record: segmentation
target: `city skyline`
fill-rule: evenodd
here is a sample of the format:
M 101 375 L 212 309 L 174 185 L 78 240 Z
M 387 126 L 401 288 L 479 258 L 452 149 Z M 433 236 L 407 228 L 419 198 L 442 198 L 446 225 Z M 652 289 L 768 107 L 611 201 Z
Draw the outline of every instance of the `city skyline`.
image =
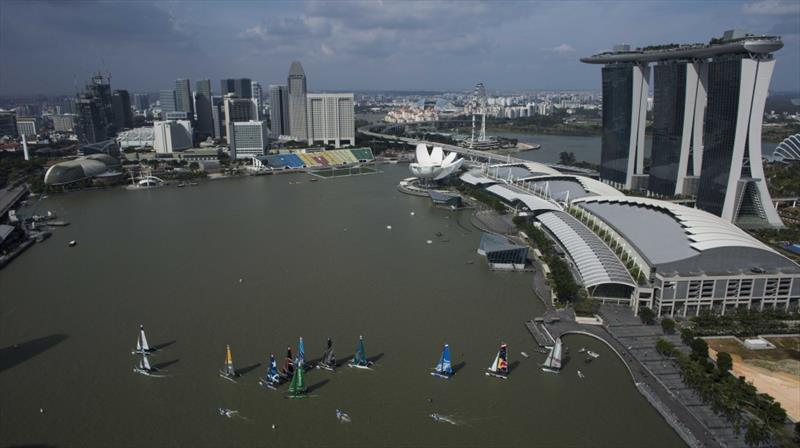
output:
M 349 2 L 345 7 L 321 2 L 252 4 L 248 3 L 174 2 L 167 3 L 31 2 L 4 1 L 0 6 L 0 59 L 18 63 L 0 78 L 0 95 L 73 94 L 91 74 L 100 70 L 112 73 L 112 86 L 135 92 L 155 92 L 173 85 L 176 79 L 220 79 L 246 76 L 265 85 L 283 83 L 289 63 L 298 59 L 312 76 L 309 81 L 318 91 L 421 90 L 468 89 L 480 80 L 491 90 L 540 89 L 601 90 L 596 73 L 578 59 L 624 42 L 636 47 L 665 42 L 704 42 L 728 29 L 739 28 L 757 34 L 781 35 L 786 47 L 778 53 L 771 91 L 800 91 L 800 4 L 773 0 L 747 2 L 669 3 L 604 2 L 600 5 L 589 3 L 506 3 L 500 9 L 484 2 L 427 2 L 407 3 Z M 30 23 L 48 24 L 47 34 Z M 56 65 L 58 70 L 36 69 Z

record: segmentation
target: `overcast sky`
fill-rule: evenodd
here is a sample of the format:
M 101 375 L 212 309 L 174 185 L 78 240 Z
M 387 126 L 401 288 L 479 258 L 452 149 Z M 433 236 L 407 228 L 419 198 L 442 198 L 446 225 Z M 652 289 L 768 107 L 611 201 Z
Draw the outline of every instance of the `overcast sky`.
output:
M 742 28 L 751 32 L 782 35 L 786 46 L 776 54 L 777 63 L 771 87 L 772 91 L 800 91 L 800 0 L 775 0 L 691 2 L 600 1 L 588 2 L 399 2 L 381 1 L 257 2 L 165 1 L 97 2 L 0 0 L 0 95 L 74 93 L 98 68 L 112 73 L 112 88 L 139 92 L 173 88 L 175 78 L 212 78 L 212 87 L 217 93 L 221 77 L 250 77 L 263 85 L 285 83 L 290 61 L 297 59 L 304 64 L 310 90 L 355 90 L 466 89 L 481 81 L 490 89 L 600 89 L 600 67 L 580 63 L 578 59 L 623 42 L 638 46 L 663 43 L 704 42 L 730 28 Z

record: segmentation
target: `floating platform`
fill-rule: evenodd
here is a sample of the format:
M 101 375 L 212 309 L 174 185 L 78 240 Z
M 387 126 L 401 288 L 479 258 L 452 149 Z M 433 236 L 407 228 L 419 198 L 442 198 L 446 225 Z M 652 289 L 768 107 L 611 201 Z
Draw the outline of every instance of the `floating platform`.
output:
M 544 327 L 544 322 L 534 320 L 530 320 L 523 323 L 525 326 L 531 335 L 532 335 L 539 347 L 551 347 L 555 345 L 555 341 L 550 334 Z

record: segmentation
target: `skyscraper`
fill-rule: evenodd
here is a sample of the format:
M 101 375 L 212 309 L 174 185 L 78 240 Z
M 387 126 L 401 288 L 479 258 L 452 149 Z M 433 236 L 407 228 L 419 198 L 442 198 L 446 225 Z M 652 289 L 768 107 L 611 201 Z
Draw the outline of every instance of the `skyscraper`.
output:
M 308 144 L 320 143 L 325 144 L 333 144 L 338 148 L 346 141 L 348 145 L 355 145 L 354 112 L 354 98 L 352 93 L 346 94 L 307 94 L 307 101 Z
M 602 73 L 603 105 L 602 123 L 601 162 L 600 179 L 630 190 L 633 185 L 633 175 L 643 173 L 645 117 L 648 90 L 649 66 L 636 63 L 619 63 L 603 66 Z
M 111 93 L 110 85 L 101 74 L 94 76 L 76 102 L 79 117 L 78 124 L 78 135 L 81 142 L 86 143 L 94 143 L 105 140 L 112 136 L 114 132 Z
M 175 100 L 175 111 L 182 111 L 187 113 L 187 116 L 190 121 L 194 121 L 194 105 L 190 83 L 190 80 L 186 79 L 176 79 Z
M 262 110 L 263 106 L 263 92 L 260 84 L 256 81 L 252 81 L 251 84 L 252 100 L 254 104 L 257 116 L 256 117 L 257 120 L 260 120 L 260 118 L 263 114 Z
M 708 65 L 708 100 L 704 138 L 704 147 L 699 189 L 697 197 L 697 207 L 740 225 L 759 227 L 766 225 L 778 227 L 784 225 L 772 204 L 763 171 L 761 145 L 761 130 L 766 99 L 775 61 L 770 53 L 782 47 L 782 41 L 778 46 L 764 47 L 762 52 L 752 46 L 747 53 L 716 56 Z M 724 40 L 736 39 L 735 34 L 726 33 Z
M 113 121 L 116 131 L 124 129 L 129 129 L 133 127 L 133 120 L 130 102 L 130 97 L 127 90 L 115 90 L 112 95 L 112 109 Z
M 224 98 L 224 105 L 225 135 L 230 145 L 231 141 L 231 127 L 233 122 L 242 122 L 254 120 L 256 115 L 254 105 L 251 99 L 247 98 L 238 98 L 235 94 L 229 93 Z
M 142 93 L 135 93 L 134 96 L 134 104 L 136 109 L 141 112 L 145 111 L 149 108 L 150 104 L 149 95 Z
M 228 94 L 231 93 L 235 94 L 238 98 L 252 98 L 252 81 L 248 78 L 240 78 L 236 79 L 221 79 L 221 96 L 224 97 Z
M 684 183 L 688 176 L 696 177 L 700 174 L 703 144 L 702 135 L 706 101 L 707 65 L 701 62 L 673 61 L 664 61 L 654 67 L 654 102 L 653 141 L 648 191 L 665 196 L 686 194 L 691 195 L 696 193 Z
M 229 128 L 229 146 L 231 158 L 236 159 L 248 158 L 259 155 L 263 155 L 268 145 L 267 125 L 264 121 L 249 121 L 233 122 Z
M 290 131 L 288 101 L 288 88 L 284 85 L 269 85 L 270 105 L 270 112 L 271 130 L 273 135 L 289 135 Z
M 197 119 L 196 130 L 199 139 L 204 139 L 210 136 L 214 136 L 213 121 L 212 101 L 211 82 L 207 78 L 206 80 L 200 80 L 196 82 L 195 103 Z
M 177 111 L 177 102 L 175 92 L 174 90 L 161 90 L 159 93 L 159 101 L 162 117 L 167 113 Z
M 305 73 L 299 60 L 291 63 L 288 79 L 289 113 L 290 118 L 289 121 L 290 135 L 299 140 L 308 140 L 307 132 L 306 97 L 307 90 Z
M 221 139 L 225 137 L 224 118 L 224 101 L 222 97 L 216 96 L 212 96 L 212 112 L 213 134 L 214 139 Z
M 580 60 L 587 63 L 603 64 L 603 130 L 601 179 L 636 189 L 647 180 L 647 190 L 663 195 L 692 194 L 697 189 L 696 206 L 740 226 L 753 227 L 773 227 L 783 225 L 772 205 L 763 172 L 761 146 L 761 129 L 766 98 L 775 62 L 771 54 L 784 46 L 781 38 L 776 36 L 758 36 L 731 29 L 708 43 L 659 45 L 631 51 L 627 45 Z M 642 135 L 644 124 L 644 108 L 647 89 L 648 63 L 656 63 L 652 165 L 649 175 L 642 174 L 641 158 L 643 154 Z
M 11 111 L 0 110 L 0 137 L 8 136 L 14 138 L 18 136 L 16 118 L 16 114 Z

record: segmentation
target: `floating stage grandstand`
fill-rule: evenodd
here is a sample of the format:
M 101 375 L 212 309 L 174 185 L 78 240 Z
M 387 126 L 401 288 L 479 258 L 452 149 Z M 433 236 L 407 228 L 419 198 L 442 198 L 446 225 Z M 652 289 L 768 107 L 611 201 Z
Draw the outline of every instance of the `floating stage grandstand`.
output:
M 363 174 L 371 174 L 377 172 L 374 168 L 364 167 L 363 164 L 372 164 L 375 160 L 371 148 L 357 148 L 353 149 L 321 150 L 314 149 L 300 150 L 294 152 L 257 156 L 253 157 L 253 167 L 258 169 L 275 170 L 305 170 L 312 174 L 317 174 L 323 177 L 333 177 Z

